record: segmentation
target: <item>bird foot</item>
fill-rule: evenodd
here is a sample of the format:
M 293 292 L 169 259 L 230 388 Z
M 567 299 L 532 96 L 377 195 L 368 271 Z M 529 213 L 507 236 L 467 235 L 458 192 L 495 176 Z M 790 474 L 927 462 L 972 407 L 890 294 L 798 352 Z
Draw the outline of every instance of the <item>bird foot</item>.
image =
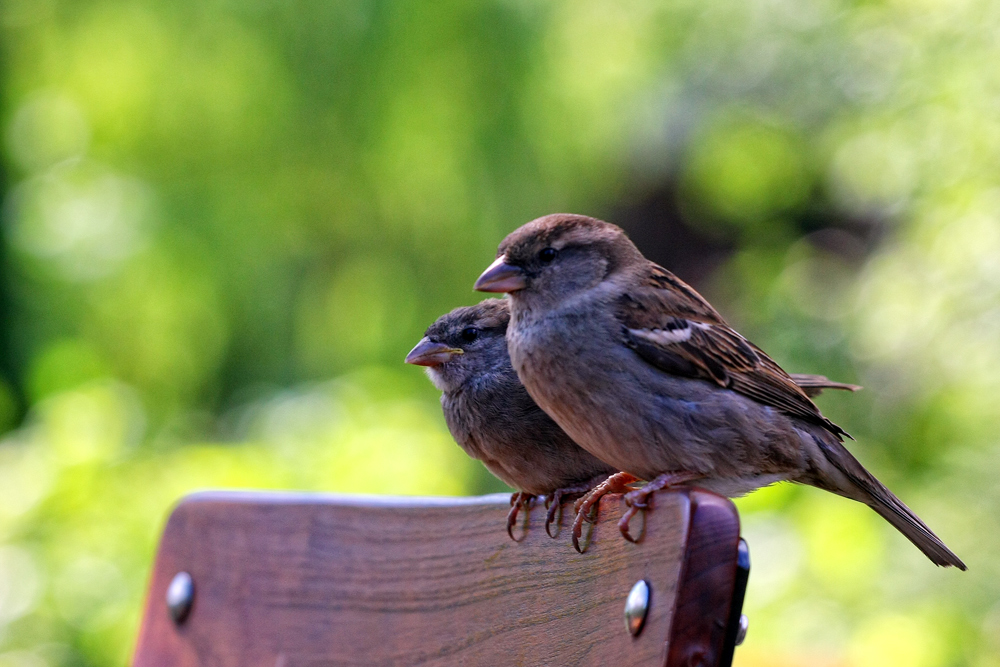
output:
M 535 498 L 535 495 L 522 492 L 512 493 L 510 502 L 511 508 L 507 516 L 507 531 L 510 538 L 515 542 L 520 541 L 513 535 L 513 529 L 516 524 L 521 507 L 529 508 Z
M 558 532 L 554 535 L 551 529 L 554 523 L 558 528 L 561 517 L 561 507 L 563 499 L 569 496 L 584 494 L 593 488 L 593 483 L 583 483 L 585 484 L 574 485 L 561 488 L 555 490 L 546 497 L 545 506 L 547 509 L 545 529 L 550 538 L 557 538 Z
M 629 530 L 629 522 L 640 510 L 651 509 L 651 501 L 657 491 L 679 485 L 702 478 L 703 474 L 681 471 L 661 474 L 639 489 L 629 491 L 623 498 L 627 509 L 617 524 L 622 535 L 627 541 L 635 543 L 642 537 L 642 532 L 637 539 L 632 537 Z
M 593 523 L 596 519 L 596 509 L 601 498 L 610 493 L 623 493 L 629 490 L 628 484 L 637 480 L 635 476 L 624 472 L 620 472 L 610 476 L 601 483 L 594 487 L 574 504 L 575 517 L 572 528 L 572 540 L 574 547 L 579 553 L 584 553 L 586 546 L 581 549 L 580 542 L 584 522 Z

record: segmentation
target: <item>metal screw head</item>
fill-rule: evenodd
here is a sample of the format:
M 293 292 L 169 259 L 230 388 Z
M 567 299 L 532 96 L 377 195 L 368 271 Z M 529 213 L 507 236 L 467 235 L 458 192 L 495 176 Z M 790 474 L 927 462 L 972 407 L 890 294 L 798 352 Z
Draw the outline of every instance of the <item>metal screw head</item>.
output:
M 177 625 L 182 624 L 186 619 L 191 609 L 194 598 L 194 583 L 190 574 L 182 571 L 176 574 L 172 580 L 166 592 L 166 604 L 171 617 Z
M 747 634 L 749 621 L 747 615 L 740 615 L 739 624 L 735 640 L 735 645 L 738 646 L 744 642 Z
M 637 636 L 641 631 L 648 611 L 649 605 L 650 591 L 649 586 L 645 580 L 639 580 L 632 588 L 626 600 L 624 615 L 626 628 L 632 636 Z

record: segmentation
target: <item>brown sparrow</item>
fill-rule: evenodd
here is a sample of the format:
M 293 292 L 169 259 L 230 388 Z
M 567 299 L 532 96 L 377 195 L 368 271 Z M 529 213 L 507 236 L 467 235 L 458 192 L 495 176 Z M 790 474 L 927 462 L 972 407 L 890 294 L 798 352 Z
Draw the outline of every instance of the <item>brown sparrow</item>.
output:
M 454 438 L 469 456 L 481 461 L 492 474 L 521 492 L 512 495 L 512 508 L 508 518 L 508 533 L 512 536 L 519 508 L 539 495 L 546 495 L 549 508 L 545 527 L 549 535 L 563 496 L 585 492 L 617 471 L 578 446 L 534 403 L 521 384 L 510 363 L 505 338 L 509 317 L 509 305 L 506 299 L 488 299 L 475 306 L 458 308 L 441 317 L 430 326 L 421 340 L 406 357 L 406 362 L 426 367 L 429 378 L 442 393 L 441 402 L 446 422 Z
M 511 233 L 499 246 L 497 259 L 476 281 L 476 290 L 509 293 L 512 313 L 506 339 L 512 364 L 531 397 L 582 447 L 617 469 L 651 482 L 625 496 L 629 508 L 619 525 L 627 538 L 629 517 L 647 504 L 654 491 L 671 485 L 694 484 L 731 497 L 783 480 L 811 485 L 865 503 L 888 521 L 938 565 L 967 568 L 922 521 L 851 455 L 842 443 L 846 432 L 823 415 L 804 390 L 773 360 L 729 326 L 703 297 L 668 271 L 644 258 L 619 227 L 579 215 L 556 214 L 534 220 Z

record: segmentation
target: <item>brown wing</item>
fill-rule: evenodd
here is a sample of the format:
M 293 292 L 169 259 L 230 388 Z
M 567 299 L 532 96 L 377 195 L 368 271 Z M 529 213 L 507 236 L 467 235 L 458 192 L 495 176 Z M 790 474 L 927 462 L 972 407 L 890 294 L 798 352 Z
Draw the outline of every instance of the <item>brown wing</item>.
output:
M 624 342 L 650 364 L 669 374 L 706 380 L 742 394 L 785 413 L 823 426 L 836 435 L 849 435 L 838 426 L 825 418 L 806 394 L 782 368 L 762 351 L 729 327 L 717 312 L 694 290 L 660 267 L 654 265 L 653 275 L 640 288 L 622 296 L 619 302 L 618 317 L 623 326 Z
M 673 317 L 689 318 L 702 322 L 726 324 L 721 315 L 696 291 L 673 274 L 660 266 L 650 262 L 648 266 L 649 272 L 642 284 L 642 288 L 635 294 L 636 300 L 629 300 L 629 294 L 625 298 L 630 302 L 633 312 L 638 313 L 648 312 L 653 318 L 662 313 L 667 313 Z

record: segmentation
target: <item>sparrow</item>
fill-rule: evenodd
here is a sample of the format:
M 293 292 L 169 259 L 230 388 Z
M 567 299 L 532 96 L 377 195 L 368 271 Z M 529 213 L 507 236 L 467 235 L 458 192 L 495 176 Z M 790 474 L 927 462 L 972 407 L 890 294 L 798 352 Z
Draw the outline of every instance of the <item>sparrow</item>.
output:
M 457 308 L 436 320 L 406 357 L 406 363 L 424 366 L 431 381 L 442 393 L 441 403 L 447 425 L 453 437 L 468 455 L 481 461 L 491 473 L 519 492 L 512 495 L 506 530 L 512 538 L 519 507 L 544 494 L 547 500 L 546 532 L 554 537 L 551 528 L 563 496 L 584 493 L 618 471 L 578 446 L 554 421 L 533 402 L 511 366 L 505 338 L 510 315 L 507 299 L 487 299 L 477 305 Z
M 618 526 L 628 540 L 628 519 L 647 506 L 656 489 L 693 484 L 732 498 L 781 480 L 811 485 L 866 504 L 896 528 L 937 565 L 967 569 L 963 562 L 904 504 L 857 461 L 843 445 L 847 432 L 824 416 L 802 387 L 763 351 L 733 329 L 703 297 L 671 273 L 645 258 L 619 227 L 594 218 L 557 213 L 531 221 L 508 235 L 499 246 L 497 258 L 476 281 L 476 290 L 509 294 L 511 315 L 506 339 L 512 364 L 529 395 L 579 445 L 614 468 L 650 482 L 624 495 L 628 508 Z

